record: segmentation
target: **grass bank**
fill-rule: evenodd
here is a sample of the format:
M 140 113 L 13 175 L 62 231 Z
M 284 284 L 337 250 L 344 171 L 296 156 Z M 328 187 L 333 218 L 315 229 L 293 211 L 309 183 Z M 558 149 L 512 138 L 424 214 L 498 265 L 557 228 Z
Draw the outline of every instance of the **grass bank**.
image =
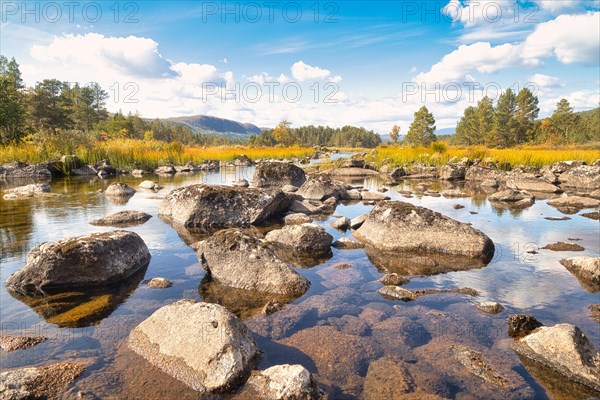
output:
M 560 161 L 573 160 L 582 160 L 590 164 L 600 158 L 600 149 L 564 148 L 557 149 L 538 147 L 526 147 L 506 149 L 491 149 L 483 147 L 460 147 L 435 145 L 428 147 L 380 147 L 376 149 L 376 154 L 370 156 L 370 160 L 378 167 L 385 164 L 393 166 L 400 166 L 415 162 L 420 162 L 432 165 L 443 165 L 453 158 L 460 158 L 467 157 L 471 159 L 481 159 L 490 158 L 502 165 L 519 166 L 519 165 L 540 167 Z
M 286 148 L 270 147 L 227 146 L 203 147 L 187 147 L 177 143 L 167 143 L 159 141 L 149 141 L 129 139 L 118 139 L 98 142 L 91 145 L 83 145 L 61 150 L 55 146 L 47 146 L 29 143 L 14 144 L 0 147 L 0 163 L 19 161 L 34 164 L 56 160 L 65 154 L 76 154 L 85 164 L 94 164 L 104 159 L 108 159 L 112 165 L 120 169 L 135 168 L 153 169 L 160 165 L 171 164 L 183 165 L 190 162 L 196 165 L 208 160 L 230 161 L 243 154 L 252 159 L 267 158 L 281 158 L 304 157 L 314 153 L 313 148 L 293 147 Z

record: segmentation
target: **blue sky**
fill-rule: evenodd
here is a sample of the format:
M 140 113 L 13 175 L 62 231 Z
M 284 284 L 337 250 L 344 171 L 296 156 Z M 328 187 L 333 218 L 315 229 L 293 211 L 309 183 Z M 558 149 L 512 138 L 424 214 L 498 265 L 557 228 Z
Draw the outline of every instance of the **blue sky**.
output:
M 46 78 L 83 82 L 96 81 L 109 91 L 108 109 L 139 113 L 146 118 L 206 114 L 269 126 L 286 117 L 294 124 L 361 125 L 385 134 L 393 124 L 400 124 L 405 133 L 415 111 L 424 104 L 434 112 L 439 128 L 454 127 L 464 108 L 478 101 L 485 93 L 496 97 L 499 90 L 529 86 L 537 90 L 543 115 L 549 114 L 560 97 L 567 97 L 579 111 L 599 106 L 600 4 L 599 0 L 495 1 L 442 0 L 438 1 L 308 1 L 202 2 L 198 1 L 74 2 L 73 7 L 64 2 L 2 2 L 0 10 L 0 52 L 19 61 L 27 85 Z

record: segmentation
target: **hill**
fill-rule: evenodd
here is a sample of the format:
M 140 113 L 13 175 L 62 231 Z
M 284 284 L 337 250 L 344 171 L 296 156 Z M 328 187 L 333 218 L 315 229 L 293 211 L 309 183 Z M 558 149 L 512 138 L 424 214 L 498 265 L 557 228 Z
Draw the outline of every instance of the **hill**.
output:
M 163 122 L 173 125 L 180 125 L 188 128 L 194 133 L 224 137 L 231 139 L 248 139 L 250 135 L 259 134 L 262 129 L 253 124 L 240 122 L 221 118 L 203 115 L 196 115 L 192 116 L 188 116 L 162 119 Z

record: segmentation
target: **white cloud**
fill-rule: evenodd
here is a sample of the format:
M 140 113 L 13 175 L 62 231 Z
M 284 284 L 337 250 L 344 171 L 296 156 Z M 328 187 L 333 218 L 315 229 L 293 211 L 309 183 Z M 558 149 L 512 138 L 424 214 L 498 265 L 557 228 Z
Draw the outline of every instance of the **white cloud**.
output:
M 225 64 L 228 64 L 229 62 L 227 58 L 223 58 L 223 59 L 219 61 Z
M 562 15 L 551 21 L 540 24 L 525 42 L 523 52 L 528 58 L 540 58 L 554 55 L 559 61 L 565 64 L 581 63 L 597 65 L 600 60 L 600 19 L 600 12 L 590 12 L 585 14 L 573 15 Z
M 292 75 L 295 79 L 299 81 L 314 80 L 320 80 L 325 79 L 330 76 L 331 72 L 329 70 L 307 64 L 300 60 L 292 65 L 291 69 Z
M 543 74 L 537 73 L 528 78 L 528 82 L 536 84 L 539 88 L 548 89 L 557 88 L 563 86 L 559 78 Z
M 556 13 L 561 12 L 567 10 L 571 10 L 580 8 L 585 5 L 585 0 L 537 0 L 536 3 L 542 10 L 547 10 L 552 13 Z
M 172 70 L 178 73 L 183 81 L 188 84 L 201 85 L 207 82 L 213 82 L 218 75 L 216 67 L 208 64 L 189 64 L 182 62 L 171 65 Z
M 329 79 L 330 82 L 334 83 L 338 83 L 342 81 L 344 79 L 339 75 L 335 75 L 337 76 L 334 76 L 330 78 Z
M 62 36 L 55 36 L 50 44 L 46 46 L 40 45 L 34 45 L 30 52 L 34 59 L 45 62 L 54 61 L 59 61 L 70 64 L 85 65 L 93 68 L 100 72 L 116 71 L 131 77 L 155 78 L 166 77 L 175 75 L 170 62 L 162 57 L 158 52 L 158 43 L 151 39 L 133 36 L 125 37 L 106 37 L 102 34 L 88 33 L 84 35 L 67 34 Z

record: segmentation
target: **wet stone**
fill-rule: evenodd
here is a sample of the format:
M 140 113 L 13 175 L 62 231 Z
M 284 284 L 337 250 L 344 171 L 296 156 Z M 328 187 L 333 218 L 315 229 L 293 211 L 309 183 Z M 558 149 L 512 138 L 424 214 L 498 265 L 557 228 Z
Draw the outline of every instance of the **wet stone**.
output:
M 529 334 L 536 329 L 544 325 L 538 321 L 532 316 L 524 314 L 515 314 L 508 317 L 508 334 L 510 337 L 517 338 L 523 337 Z
M 30 348 L 35 346 L 47 340 L 47 337 L 38 337 L 16 336 L 0 336 L 0 348 L 6 352 L 8 352 Z

